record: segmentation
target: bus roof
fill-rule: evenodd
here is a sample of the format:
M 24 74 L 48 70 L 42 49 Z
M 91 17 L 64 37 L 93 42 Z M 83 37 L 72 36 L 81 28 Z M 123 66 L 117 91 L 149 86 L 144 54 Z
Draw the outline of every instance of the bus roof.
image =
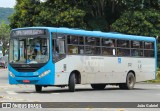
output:
M 81 29 L 73 28 L 57 27 L 59 28 L 53 27 L 23 27 L 25 28 L 20 28 L 14 29 L 12 30 L 28 29 L 28 28 L 33 29 L 46 29 L 50 31 L 51 32 L 55 32 L 67 34 L 79 35 L 84 36 L 90 36 L 97 37 L 110 38 L 121 39 L 132 40 L 147 41 L 155 41 L 157 40 L 153 37 L 143 36 L 133 35 L 129 35 L 116 32 L 109 32 L 93 31 L 89 31 Z

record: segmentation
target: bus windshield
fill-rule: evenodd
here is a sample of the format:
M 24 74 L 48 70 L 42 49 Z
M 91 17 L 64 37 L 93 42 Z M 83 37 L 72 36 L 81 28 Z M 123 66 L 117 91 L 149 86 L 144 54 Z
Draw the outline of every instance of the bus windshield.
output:
M 15 38 L 11 38 L 10 43 L 10 52 L 9 61 L 10 63 L 21 64 L 31 64 L 46 63 L 49 59 L 49 38 L 37 36 L 38 37 L 23 37 Z

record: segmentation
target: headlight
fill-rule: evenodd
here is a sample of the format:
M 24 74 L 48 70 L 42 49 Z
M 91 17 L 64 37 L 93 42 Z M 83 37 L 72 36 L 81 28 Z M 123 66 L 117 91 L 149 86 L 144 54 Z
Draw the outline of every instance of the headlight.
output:
M 52 71 L 48 70 L 44 72 L 40 75 L 38 76 L 41 78 L 45 76 Z
M 9 70 L 9 75 L 14 78 L 16 76 L 11 72 Z

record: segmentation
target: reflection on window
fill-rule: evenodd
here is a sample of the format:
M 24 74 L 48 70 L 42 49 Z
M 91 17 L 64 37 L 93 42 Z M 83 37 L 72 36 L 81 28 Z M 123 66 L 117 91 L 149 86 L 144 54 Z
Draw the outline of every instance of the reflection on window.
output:
M 130 56 L 130 50 L 128 49 L 119 49 L 121 48 L 117 49 L 117 52 L 118 56 Z
M 131 41 L 131 48 L 143 48 L 143 42 L 137 41 Z
M 117 46 L 120 47 L 124 47 L 129 48 L 129 41 L 127 40 L 117 40 Z
M 78 54 L 78 46 L 70 45 L 68 45 L 68 53 L 71 54 Z
M 84 46 L 78 46 L 78 53 L 80 54 L 84 54 Z
M 15 39 L 13 42 L 13 47 L 14 45 L 13 52 L 13 60 L 18 60 L 19 59 L 18 55 L 19 57 L 18 52 L 19 47 L 18 49 L 19 46 L 18 45 L 18 40 Z
M 101 52 L 100 47 L 87 46 L 86 46 L 85 50 L 86 49 L 85 53 L 88 54 L 97 54 L 97 55 L 101 54 Z
M 154 51 L 152 50 L 144 50 L 144 56 L 147 57 L 154 57 Z
M 84 54 L 84 46 L 80 46 L 68 45 L 68 54 Z
M 143 56 L 143 50 L 132 49 L 131 52 L 131 56 Z
M 62 39 L 57 39 L 57 44 L 56 49 L 59 54 L 65 54 L 65 41 Z
M 112 48 L 107 48 L 103 47 L 102 50 L 102 54 L 105 55 L 114 55 L 115 57 L 116 53 L 116 49 Z
M 102 39 L 102 46 L 113 47 L 115 47 L 115 40 L 113 39 Z
M 152 42 L 145 42 L 144 46 L 146 50 L 147 49 L 154 49 L 154 43 Z
M 10 55 L 12 55 L 9 59 L 10 62 L 15 63 L 20 63 L 18 64 L 24 63 L 31 64 L 40 63 L 44 63 L 48 61 L 49 57 L 49 39 L 46 38 L 36 37 L 32 38 L 28 38 L 18 39 L 11 39 L 10 50 L 11 48 L 10 53 Z
M 100 44 L 100 38 L 90 37 L 86 37 L 86 45 L 92 45 L 99 46 Z
M 67 43 L 70 44 L 78 44 L 78 37 L 77 36 L 73 36 L 69 35 L 71 36 L 67 36 Z

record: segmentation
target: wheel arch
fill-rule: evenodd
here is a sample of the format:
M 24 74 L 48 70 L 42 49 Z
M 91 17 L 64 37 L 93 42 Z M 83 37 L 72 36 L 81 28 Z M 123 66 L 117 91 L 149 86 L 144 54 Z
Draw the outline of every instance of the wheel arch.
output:
M 75 77 L 77 81 L 76 80 L 76 84 L 81 84 L 81 75 L 80 71 L 76 70 L 73 70 L 70 74 L 69 79 L 71 75 L 74 74 L 75 74 Z
M 136 75 L 135 71 L 131 70 L 129 70 L 127 74 L 128 75 L 130 72 L 133 73 L 133 74 L 135 78 L 135 82 L 136 80 Z M 126 76 L 126 77 L 127 77 L 128 76 Z

